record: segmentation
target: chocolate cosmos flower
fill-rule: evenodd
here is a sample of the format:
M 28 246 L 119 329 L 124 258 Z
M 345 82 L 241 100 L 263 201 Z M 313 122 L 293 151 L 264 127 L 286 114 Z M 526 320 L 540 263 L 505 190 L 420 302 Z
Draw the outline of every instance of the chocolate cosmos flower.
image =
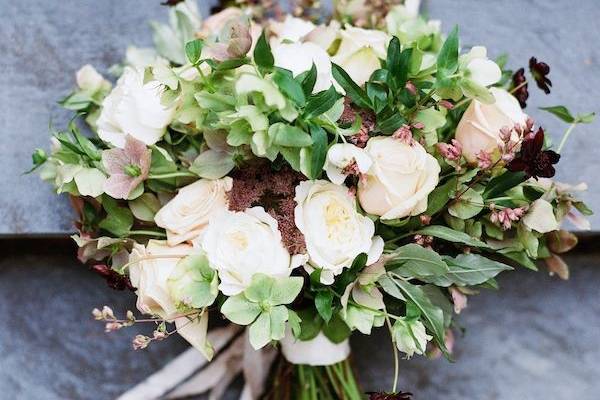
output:
M 102 153 L 102 162 L 107 172 L 110 176 L 105 183 L 104 190 L 107 194 L 116 199 L 127 199 L 132 191 L 141 183 L 145 180 L 149 172 L 151 160 L 151 152 L 144 143 L 128 135 L 123 149 L 117 148 L 106 150 Z
M 520 104 L 521 108 L 526 108 L 526 102 L 529 96 L 528 87 L 527 81 L 525 75 L 525 68 L 521 68 L 515 72 L 512 78 L 512 88 L 519 88 L 512 93 L 518 100 Z
M 99 264 L 92 266 L 92 270 L 105 279 L 109 287 L 113 289 L 121 291 L 127 289 L 131 290 L 135 290 L 127 276 L 118 273 L 106 265 L 104 264 Z
M 526 139 L 523 143 L 520 151 L 517 155 L 508 165 L 508 169 L 513 172 L 524 171 L 528 177 L 533 177 L 537 179 L 539 177 L 550 178 L 555 175 L 555 168 L 552 166 L 559 161 L 561 155 L 551 150 L 542 150 L 544 142 L 544 132 L 542 128 L 539 128 L 534 137 Z
M 369 400 L 411 400 L 412 393 L 406 392 L 389 393 L 379 392 L 370 392 L 366 394 L 370 395 L 369 396 Z
M 529 62 L 530 71 L 534 78 L 537 84 L 537 86 L 547 94 L 549 94 L 551 90 L 552 82 L 547 77 L 550 71 L 550 67 L 546 63 L 542 62 L 538 62 L 536 58 L 532 57 Z

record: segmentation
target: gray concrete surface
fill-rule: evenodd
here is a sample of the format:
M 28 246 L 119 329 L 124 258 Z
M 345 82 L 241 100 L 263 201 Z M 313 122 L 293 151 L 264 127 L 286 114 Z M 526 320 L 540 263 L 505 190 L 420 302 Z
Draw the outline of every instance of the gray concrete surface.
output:
M 143 46 L 151 43 L 148 19 L 164 20 L 166 15 L 158 0 L 70 0 L 58 1 L 36 0 L 0 0 L 0 161 L 0 183 L 4 189 L 0 202 L 0 235 L 64 233 L 71 230 L 70 212 L 66 199 L 57 200 L 48 186 L 40 183 L 36 176 L 21 176 L 30 166 L 30 153 L 34 147 L 48 147 L 48 122 L 50 117 L 56 126 L 63 126 L 69 115 L 59 109 L 55 101 L 68 93 L 73 84 L 73 75 L 80 65 L 91 63 L 103 72 L 121 59 L 128 44 Z M 600 36 L 600 7 L 597 0 L 508 0 L 496 1 L 458 0 L 425 0 L 424 8 L 432 17 L 443 19 L 445 32 L 458 22 L 464 46 L 486 44 L 494 56 L 507 51 L 512 54 L 511 66 L 518 67 L 524 65 L 532 54 L 552 65 L 553 94 L 548 98 L 532 87 L 532 104 L 546 105 L 567 104 L 577 111 L 598 111 L 598 92 L 600 80 L 600 51 L 595 39 Z M 590 190 L 584 197 L 593 206 L 600 205 L 600 185 L 595 184 L 594 173 L 599 167 L 595 150 L 600 144 L 597 123 L 579 129 L 564 153 L 559 175 L 562 180 L 576 182 L 584 180 L 590 184 Z M 554 139 L 558 139 L 565 127 L 550 116 L 530 108 L 531 114 L 547 128 Z M 200 0 L 204 13 L 213 1 Z M 591 219 L 597 227 L 600 215 Z
M 501 292 L 486 291 L 469 300 L 469 306 L 459 320 L 468 333 L 455 344 L 455 363 L 418 357 L 401 363 L 400 387 L 415 393 L 415 400 L 461 399 L 478 400 L 573 400 L 596 400 L 600 391 L 600 306 L 597 299 L 600 274 L 597 255 L 580 255 L 567 258 L 572 268 L 572 279 L 567 282 L 526 271 L 507 273 L 500 280 Z M 108 289 L 99 278 L 77 263 L 72 255 L 36 255 L 6 255 L 0 262 L 0 398 L 15 400 L 110 400 L 148 375 L 187 347 L 181 338 L 172 338 L 142 351 L 131 351 L 130 338 L 138 328 L 105 334 L 102 324 L 91 319 L 90 310 L 104 304 L 112 305 L 116 313 L 134 307 L 134 296 Z M 393 365 L 389 342 L 384 330 L 372 336 L 355 336 L 352 347 L 365 391 L 390 387 Z

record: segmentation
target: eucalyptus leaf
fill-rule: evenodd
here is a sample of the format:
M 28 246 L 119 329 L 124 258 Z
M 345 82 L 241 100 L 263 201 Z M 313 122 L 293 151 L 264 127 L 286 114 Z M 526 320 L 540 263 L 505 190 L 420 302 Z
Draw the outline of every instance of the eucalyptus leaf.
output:
M 233 155 L 227 152 L 209 149 L 209 150 L 202 152 L 193 162 L 189 169 L 192 172 L 203 178 L 210 179 L 220 179 L 229 173 L 235 166 Z
M 461 254 L 453 258 L 448 256 L 443 257 L 449 269 L 448 273 L 444 275 L 431 277 L 427 282 L 440 286 L 447 287 L 452 285 L 463 286 L 468 286 L 481 284 L 496 276 L 503 271 L 513 270 L 513 268 L 505 264 L 495 261 L 489 259 L 480 255 L 471 253 L 472 254 Z
M 460 198 L 452 201 L 448 207 L 449 214 L 460 219 L 468 219 L 476 216 L 483 210 L 484 204 L 483 197 L 478 192 L 471 188 L 466 189 L 468 190 L 460 190 Z
M 387 268 L 403 276 L 420 278 L 424 277 L 445 275 L 448 271 L 448 267 L 439 254 L 432 250 L 413 243 L 397 248 L 394 252 L 389 255 L 389 259 L 386 263 Z
M 417 234 L 432 236 L 444 240 L 456 243 L 461 243 L 472 247 L 489 248 L 489 245 L 481 241 L 466 234 L 441 225 L 431 225 L 417 231 L 414 233 Z

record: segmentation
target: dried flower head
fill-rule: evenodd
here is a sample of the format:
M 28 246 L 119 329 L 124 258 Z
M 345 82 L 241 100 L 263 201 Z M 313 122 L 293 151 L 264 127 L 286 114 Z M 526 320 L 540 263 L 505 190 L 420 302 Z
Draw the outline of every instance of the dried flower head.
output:
M 411 129 L 412 128 L 408 125 L 404 124 L 393 133 L 392 137 L 401 141 L 407 144 L 408 144 L 412 145 L 413 141 L 413 135 Z
M 547 94 L 551 92 L 551 88 L 552 84 L 551 80 L 547 77 L 550 71 L 550 67 L 545 62 L 538 61 L 535 57 L 531 57 L 529 64 L 530 71 L 534 78 L 537 84 L 537 86 Z
M 366 392 L 369 396 L 369 400 L 411 400 L 412 394 L 413 393 L 407 392 L 388 393 L 382 392 Z
M 133 291 L 135 289 L 132 285 L 127 275 L 123 275 L 114 270 L 106 264 L 98 264 L 93 266 L 92 265 L 92 270 L 105 279 L 109 287 L 113 289 L 122 291 L 128 289 Z

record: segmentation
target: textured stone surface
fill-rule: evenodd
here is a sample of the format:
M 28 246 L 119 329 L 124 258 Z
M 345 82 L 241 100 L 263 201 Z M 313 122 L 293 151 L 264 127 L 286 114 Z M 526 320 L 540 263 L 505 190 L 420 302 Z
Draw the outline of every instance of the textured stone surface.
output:
M 102 72 L 122 58 L 128 44 L 143 46 L 152 43 L 147 21 L 151 19 L 165 20 L 166 15 L 158 0 L 70 0 L 58 1 L 36 0 L 0 0 L 0 119 L 0 179 L 4 192 L 0 199 L 0 234 L 65 233 L 71 229 L 71 214 L 65 198 L 57 199 L 49 187 L 41 183 L 35 175 L 25 176 L 20 175 L 31 166 L 29 156 L 34 147 L 48 147 L 48 119 L 61 128 L 68 120 L 68 114 L 60 110 L 55 101 L 67 93 L 73 85 L 73 75 L 80 65 L 91 63 Z M 442 19 L 446 32 L 456 23 L 460 24 L 463 46 L 485 44 L 494 55 L 509 51 L 512 56 L 510 65 L 516 68 L 524 65 L 532 54 L 552 65 L 552 76 L 555 86 L 551 97 L 546 97 L 533 87 L 531 105 L 569 104 L 575 111 L 592 111 L 598 108 L 595 91 L 600 86 L 599 49 L 594 40 L 600 35 L 600 8 L 595 0 L 554 0 L 506 0 L 493 2 L 469 0 L 425 0 L 424 7 L 432 17 Z M 600 185 L 595 185 L 594 173 L 599 166 L 593 149 L 600 144 L 597 124 L 579 128 L 573 140 L 564 152 L 559 177 L 567 181 L 588 181 L 592 187 L 585 197 L 592 206 L 600 205 Z M 528 110 L 546 126 L 554 139 L 558 139 L 565 127 L 549 115 L 541 115 L 537 110 Z M 212 1 L 202 0 L 200 4 L 204 13 Z M 600 222 L 600 217 L 594 217 L 592 222 Z
M 562 400 L 596 400 L 600 389 L 600 347 L 600 307 L 597 298 L 600 275 L 597 255 L 580 255 L 567 258 L 572 267 L 572 280 L 565 282 L 550 278 L 545 274 L 520 271 L 503 275 L 500 280 L 502 290 L 498 292 L 487 291 L 471 299 L 459 322 L 468 332 L 456 341 L 454 365 L 442 359 L 432 361 L 419 357 L 401 363 L 400 388 L 414 392 L 416 400 L 448 399 L 531 400 L 545 399 Z M 109 334 L 104 334 L 102 324 L 91 319 L 90 310 L 104 304 L 111 305 L 119 313 L 135 308 L 133 295 L 108 289 L 99 278 L 78 264 L 70 254 L 55 256 L 41 255 L 8 256 L 0 260 L 0 355 L 0 386 L 3 398 L 18 400 L 40 399 L 49 400 L 71 399 L 86 400 L 111 399 L 141 380 L 187 347 L 178 336 L 135 353 L 130 347 L 130 338 L 138 331 L 136 327 Z M 389 340 L 384 329 L 371 337 L 356 335 L 353 342 L 355 358 L 365 390 L 386 389 L 391 385 L 393 366 Z

